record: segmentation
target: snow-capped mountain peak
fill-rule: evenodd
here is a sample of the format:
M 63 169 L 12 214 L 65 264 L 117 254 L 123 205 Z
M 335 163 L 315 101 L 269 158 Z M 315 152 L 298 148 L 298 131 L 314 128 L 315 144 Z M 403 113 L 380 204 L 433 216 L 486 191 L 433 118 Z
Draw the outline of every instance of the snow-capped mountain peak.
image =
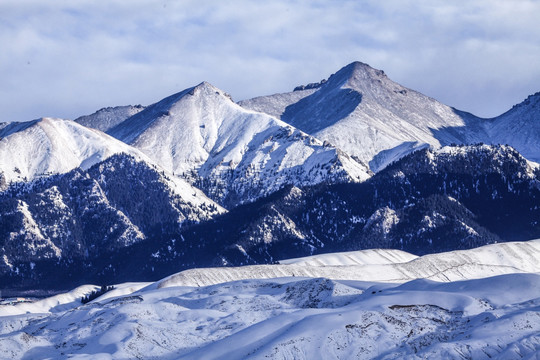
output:
M 4 175 L 6 182 L 28 180 L 56 173 L 65 173 L 77 167 L 86 169 L 116 153 L 123 153 L 130 154 L 138 158 L 146 158 L 143 154 L 127 145 L 97 130 L 88 128 L 70 120 L 66 120 L 50 118 L 44 118 L 21 123 L 10 123 L 0 129 L 0 168 Z
M 199 84 L 192 88 L 192 89 L 189 93 L 190 95 L 194 95 L 201 94 L 208 95 L 212 93 L 212 92 L 216 94 L 217 95 L 221 95 L 226 97 L 230 99 L 230 95 L 227 94 L 207 81 L 204 81 Z
M 328 86 L 341 83 L 341 86 L 346 86 L 354 88 L 360 88 L 363 84 L 375 81 L 380 81 L 387 78 L 386 74 L 381 70 L 375 69 L 367 64 L 357 61 L 349 64 L 341 69 L 330 77 L 326 83 Z
M 366 163 L 370 163 L 370 168 L 374 171 L 378 171 L 393 161 L 420 147 L 431 145 L 437 147 L 454 143 L 464 143 L 479 142 L 486 138 L 480 119 L 468 114 L 460 112 L 433 99 L 398 84 L 389 79 L 382 70 L 375 69 L 361 62 L 353 62 L 338 71 L 320 86 L 312 89 L 257 98 L 241 102 L 241 106 L 277 114 L 284 121 L 323 140 L 326 140 Z
M 109 131 L 111 135 L 139 149 L 167 170 L 186 177 L 201 187 L 217 200 L 225 204 L 225 197 L 236 203 L 250 200 L 276 190 L 287 184 L 305 185 L 328 181 L 352 181 L 364 180 L 369 177 L 369 171 L 365 166 L 336 149 L 269 115 L 245 109 L 232 101 L 228 94 L 206 82 L 166 98 L 140 112 Z

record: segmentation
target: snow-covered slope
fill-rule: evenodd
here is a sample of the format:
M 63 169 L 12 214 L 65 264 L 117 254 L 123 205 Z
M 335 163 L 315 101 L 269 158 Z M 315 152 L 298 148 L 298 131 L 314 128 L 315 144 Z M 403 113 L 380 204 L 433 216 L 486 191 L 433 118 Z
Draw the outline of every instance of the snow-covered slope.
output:
M 133 106 L 129 105 L 127 106 L 121 106 L 104 108 L 97 111 L 93 114 L 82 116 L 74 120 L 76 122 L 87 127 L 94 128 L 104 132 L 109 130 L 128 118 L 145 109 L 140 105 Z
M 269 96 L 262 96 L 237 102 L 238 104 L 245 108 L 268 114 L 279 119 L 287 107 L 314 93 L 319 88 L 312 88 L 314 89 L 298 90 L 288 93 L 276 94 Z
M 20 123 L 9 123 L 0 128 L 0 171 L 4 174 L 6 182 L 15 181 L 26 181 L 56 173 L 65 173 L 77 167 L 85 169 L 117 153 L 125 153 L 140 158 L 149 159 L 143 154 L 127 145 L 99 131 L 85 127 L 69 120 L 44 118 L 37 120 Z
M 66 173 L 76 168 L 86 170 L 116 154 L 124 154 L 132 156 L 136 161 L 143 162 L 150 168 L 162 172 L 173 192 L 196 205 L 200 205 L 202 201 L 207 204 L 214 203 L 199 190 L 180 178 L 159 167 L 147 156 L 138 150 L 100 131 L 80 125 L 74 121 L 59 119 L 43 118 L 28 122 L 4 124 L 0 129 L 0 171 L 5 176 L 6 185 L 11 181 L 30 181 L 36 178 L 44 177 L 54 174 Z
M 42 313 L 62 313 L 81 305 L 81 298 L 91 293 L 100 289 L 100 287 L 95 285 L 82 285 L 70 291 L 61 293 L 41 299 L 25 299 L 25 301 L 3 301 L 8 304 L 0 305 L 0 316 L 6 316 L 19 315 L 29 313 L 41 314 Z M 128 295 L 143 288 L 151 285 L 153 283 L 125 283 L 114 286 L 114 289 L 101 296 L 101 300 L 124 295 Z
M 491 120 L 488 129 L 491 143 L 509 144 L 519 151 L 524 156 L 528 159 L 536 162 L 540 162 L 540 92 L 530 96 L 520 104 L 516 105 L 507 112 Z
M 482 174 L 502 174 L 506 178 L 517 179 L 521 181 L 534 180 L 538 177 L 538 164 L 528 160 L 512 147 L 507 145 L 494 145 L 479 144 L 475 145 L 446 146 L 438 149 L 423 149 L 414 153 L 389 167 L 386 173 L 390 176 L 399 177 L 407 175 L 427 173 L 438 174 L 461 174 L 475 176 Z
M 367 168 L 340 151 L 268 115 L 247 110 L 232 102 L 228 96 L 220 90 L 204 82 L 199 85 L 164 99 L 133 116 L 110 130 L 109 134 L 139 149 L 167 170 L 191 178 L 213 198 L 224 203 L 235 203 L 251 200 L 274 191 L 286 184 L 307 185 L 328 181 L 332 182 L 365 180 L 369 177 Z
M 114 290 L 85 305 L 78 303 L 76 297 L 96 288 L 88 286 L 33 303 L 0 306 L 0 351 L 8 358 L 95 358 L 114 359 L 137 358 L 170 359 L 314 359 L 341 358 L 419 359 L 432 358 L 459 359 L 534 359 L 540 351 L 540 273 L 516 273 L 505 266 L 519 259 L 537 269 L 537 261 L 530 261 L 540 250 L 539 241 L 505 247 L 495 245 L 457 254 L 443 254 L 461 262 L 476 261 L 480 257 L 500 267 L 505 275 L 481 277 L 487 273 L 462 274 L 463 280 L 438 282 L 422 279 L 397 283 L 374 282 L 377 277 L 362 281 L 293 276 L 265 279 L 241 280 L 200 287 L 161 282 L 150 284 L 121 284 Z M 313 269 L 326 268 L 319 262 L 348 263 L 342 254 L 324 259 L 319 257 Z M 342 265 L 353 276 L 358 270 L 355 265 Z M 386 259 L 399 258 L 403 255 L 378 253 Z M 283 267 L 311 268 L 303 259 L 304 265 L 279 265 Z M 531 256 L 522 256 L 533 249 Z
M 157 283 L 157 287 L 184 286 L 205 286 L 237 280 L 285 277 L 291 276 L 312 277 L 322 277 L 338 280 L 348 280 L 390 282 L 403 282 L 418 279 L 428 279 L 438 281 L 454 281 L 479 278 L 518 272 L 540 272 L 540 239 L 531 241 L 494 244 L 474 249 L 432 254 L 419 257 L 397 250 L 365 250 L 348 253 L 317 255 L 312 257 L 281 261 L 282 265 L 259 265 L 240 267 L 193 269 L 175 274 Z
M 279 115 L 281 119 L 300 129 L 321 139 L 326 140 L 366 163 L 370 162 L 371 170 L 378 171 L 389 163 L 419 147 L 428 144 L 438 146 L 453 143 L 467 143 L 478 142 L 486 138 L 485 132 L 481 124 L 482 120 L 470 114 L 460 112 L 420 93 L 404 87 L 390 80 L 383 71 L 374 69 L 364 63 L 354 62 L 341 69 L 316 90 L 304 90 L 287 94 L 280 94 L 243 101 L 242 106 Z
M 384 249 L 369 249 L 367 250 L 331 253 L 299 258 L 282 260 L 278 263 L 285 265 L 321 266 L 334 266 L 357 265 L 368 265 L 385 264 L 404 263 L 418 258 L 418 256 L 400 250 Z

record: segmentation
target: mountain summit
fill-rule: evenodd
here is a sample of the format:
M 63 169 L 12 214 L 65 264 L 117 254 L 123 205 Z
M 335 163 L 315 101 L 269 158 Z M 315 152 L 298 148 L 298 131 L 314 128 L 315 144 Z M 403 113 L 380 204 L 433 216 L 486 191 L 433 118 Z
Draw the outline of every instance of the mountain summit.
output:
M 143 154 L 129 146 L 99 131 L 88 128 L 70 120 L 43 118 L 27 122 L 0 124 L 0 170 L 6 182 L 15 181 L 29 181 L 35 178 L 58 173 L 64 173 L 78 167 L 85 169 L 117 153 L 124 153 L 132 155 L 139 159 L 146 158 Z
M 332 75 L 319 88 L 257 98 L 241 102 L 242 106 L 263 111 L 268 107 L 276 115 L 276 101 L 281 105 L 280 118 L 286 122 L 333 144 L 364 162 L 369 163 L 372 170 L 378 171 L 391 162 L 418 148 L 430 145 L 438 147 L 454 143 L 471 143 L 481 141 L 487 137 L 481 124 L 483 120 L 470 114 L 460 112 L 433 99 L 398 84 L 389 79 L 382 70 L 378 70 L 360 62 L 353 62 Z M 299 93 L 304 93 L 301 99 Z
M 341 69 L 336 73 L 330 76 L 330 78 L 325 83 L 354 88 L 367 90 L 370 84 L 376 82 L 381 82 L 388 79 L 384 71 L 373 68 L 367 64 L 357 61 L 349 64 Z

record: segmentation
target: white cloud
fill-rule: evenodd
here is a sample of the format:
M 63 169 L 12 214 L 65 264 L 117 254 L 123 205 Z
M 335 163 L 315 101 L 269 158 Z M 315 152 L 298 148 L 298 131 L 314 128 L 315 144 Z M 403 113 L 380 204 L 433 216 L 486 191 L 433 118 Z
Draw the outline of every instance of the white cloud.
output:
M 74 117 L 94 111 L 101 107 L 134 103 L 148 104 L 206 79 L 239 99 L 291 90 L 295 85 L 321 80 L 353 60 L 359 60 L 386 71 L 392 79 L 456 107 L 482 115 L 497 115 L 539 89 L 540 69 L 537 65 L 540 54 L 540 26 L 534 15 L 540 13 L 540 1 L 477 0 L 464 2 L 395 0 L 383 1 L 276 1 L 268 2 L 237 0 L 226 2 L 204 1 L 59 1 L 13 1 L 0 5 L 0 90 L 0 121 L 26 120 L 42 116 Z

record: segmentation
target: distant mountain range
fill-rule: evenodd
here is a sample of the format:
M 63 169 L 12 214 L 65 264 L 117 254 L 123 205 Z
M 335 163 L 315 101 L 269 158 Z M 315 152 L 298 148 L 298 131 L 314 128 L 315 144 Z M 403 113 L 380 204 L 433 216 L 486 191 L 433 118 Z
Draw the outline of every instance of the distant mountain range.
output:
M 236 103 L 224 92 L 205 82 L 150 105 L 109 107 L 73 121 L 47 118 L 21 123 L 0 123 L 0 282 L 4 288 L 54 288 L 88 282 L 102 282 L 155 279 L 180 270 L 196 267 L 272 263 L 282 259 L 336 251 L 378 248 L 399 249 L 419 255 L 470 248 L 497 242 L 540 238 L 540 127 L 540 92 L 496 118 L 486 120 L 452 108 L 389 80 L 383 72 L 356 61 L 319 83 L 297 87 L 293 92 L 260 97 Z
M 483 119 L 445 105 L 427 96 L 393 82 L 383 72 L 359 61 L 346 66 L 317 86 L 298 87 L 294 92 L 260 97 L 240 102 L 244 107 L 272 115 L 322 140 L 327 141 L 369 165 L 372 171 L 378 171 L 404 155 L 427 145 L 438 147 L 453 144 L 469 144 L 483 142 L 490 144 L 509 144 L 533 161 L 540 161 L 540 130 L 538 120 L 540 116 L 540 93 L 533 95 L 501 116 L 491 119 Z

